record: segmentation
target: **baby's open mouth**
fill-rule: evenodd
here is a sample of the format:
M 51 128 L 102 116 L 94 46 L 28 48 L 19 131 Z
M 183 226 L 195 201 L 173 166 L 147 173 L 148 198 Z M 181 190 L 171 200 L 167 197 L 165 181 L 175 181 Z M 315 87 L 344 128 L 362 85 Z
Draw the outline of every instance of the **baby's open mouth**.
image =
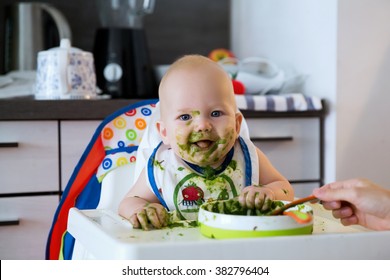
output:
M 193 144 L 197 146 L 202 149 L 206 149 L 212 146 L 214 142 L 210 140 L 202 140 L 192 143 Z

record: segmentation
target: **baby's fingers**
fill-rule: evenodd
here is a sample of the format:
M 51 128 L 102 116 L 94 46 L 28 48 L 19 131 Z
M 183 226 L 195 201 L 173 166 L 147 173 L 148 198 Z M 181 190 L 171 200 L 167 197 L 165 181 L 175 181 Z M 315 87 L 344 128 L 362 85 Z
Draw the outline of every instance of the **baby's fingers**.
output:
M 148 223 L 148 219 L 147 214 L 145 210 L 146 209 L 143 209 L 137 213 L 137 218 L 143 230 L 149 230 Z
M 162 227 L 163 227 L 167 226 L 169 221 L 169 217 L 168 213 L 165 208 L 161 206 L 162 207 L 157 207 L 156 210 L 158 217 L 160 221 Z
M 148 218 L 148 219 L 153 226 L 154 228 L 158 229 L 162 227 L 162 225 L 160 221 L 159 217 L 157 213 L 156 208 L 152 207 L 147 207 L 146 210 L 146 214 Z
M 243 192 L 239 195 L 238 200 L 239 202 L 242 207 L 245 207 L 246 205 L 246 200 L 247 192 Z
M 250 209 L 254 209 L 255 207 L 255 199 L 258 193 L 253 191 L 249 191 L 248 193 L 247 191 L 246 200 L 245 198 L 246 207 Z
M 265 194 L 256 193 L 255 198 L 255 208 L 261 210 L 263 207 L 265 200 Z
M 133 214 L 130 218 L 129 220 L 133 227 L 133 228 L 137 229 L 141 228 L 141 226 L 138 220 L 137 215 L 138 214 Z

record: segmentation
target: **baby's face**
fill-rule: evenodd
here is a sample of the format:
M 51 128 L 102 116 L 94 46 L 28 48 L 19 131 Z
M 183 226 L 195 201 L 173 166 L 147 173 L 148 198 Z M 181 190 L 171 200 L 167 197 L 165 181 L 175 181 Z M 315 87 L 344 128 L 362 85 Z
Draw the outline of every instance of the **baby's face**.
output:
M 160 96 L 162 116 L 159 126 L 159 130 L 165 144 L 169 144 L 176 154 L 187 161 L 202 166 L 208 166 L 217 167 L 222 163 L 226 155 L 234 144 L 239 132 L 242 117 L 241 114 L 236 112 L 236 108 L 233 91 L 230 80 L 224 73 L 222 74 L 214 69 L 207 69 L 204 71 L 181 71 L 175 72 L 165 84 L 162 90 L 166 91 Z

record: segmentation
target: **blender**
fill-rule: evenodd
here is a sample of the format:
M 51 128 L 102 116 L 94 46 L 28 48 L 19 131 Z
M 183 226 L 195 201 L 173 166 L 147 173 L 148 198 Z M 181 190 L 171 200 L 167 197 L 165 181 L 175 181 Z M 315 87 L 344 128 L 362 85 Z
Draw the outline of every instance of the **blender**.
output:
M 112 98 L 139 99 L 154 98 L 158 97 L 157 84 L 153 67 L 150 60 L 145 32 L 143 26 L 143 20 L 144 16 L 153 12 L 155 0 L 99 0 L 98 5 L 101 27 L 96 30 L 93 50 L 97 83 L 98 87 L 105 93 L 109 94 Z

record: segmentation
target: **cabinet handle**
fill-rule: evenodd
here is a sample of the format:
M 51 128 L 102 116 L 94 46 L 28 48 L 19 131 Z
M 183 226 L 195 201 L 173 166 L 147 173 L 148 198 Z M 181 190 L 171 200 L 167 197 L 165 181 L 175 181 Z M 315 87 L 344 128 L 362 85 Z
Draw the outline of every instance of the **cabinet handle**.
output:
M 3 142 L 1 143 L 0 141 L 0 148 L 15 148 L 19 146 L 19 143 L 17 142 Z
M 0 220 L 0 226 L 6 226 L 15 225 L 19 225 L 20 221 L 19 223 L 19 219 L 15 219 L 17 220 Z
M 287 141 L 293 141 L 293 137 L 291 136 L 287 136 L 285 137 L 251 137 L 250 139 L 255 142 L 270 142 Z

